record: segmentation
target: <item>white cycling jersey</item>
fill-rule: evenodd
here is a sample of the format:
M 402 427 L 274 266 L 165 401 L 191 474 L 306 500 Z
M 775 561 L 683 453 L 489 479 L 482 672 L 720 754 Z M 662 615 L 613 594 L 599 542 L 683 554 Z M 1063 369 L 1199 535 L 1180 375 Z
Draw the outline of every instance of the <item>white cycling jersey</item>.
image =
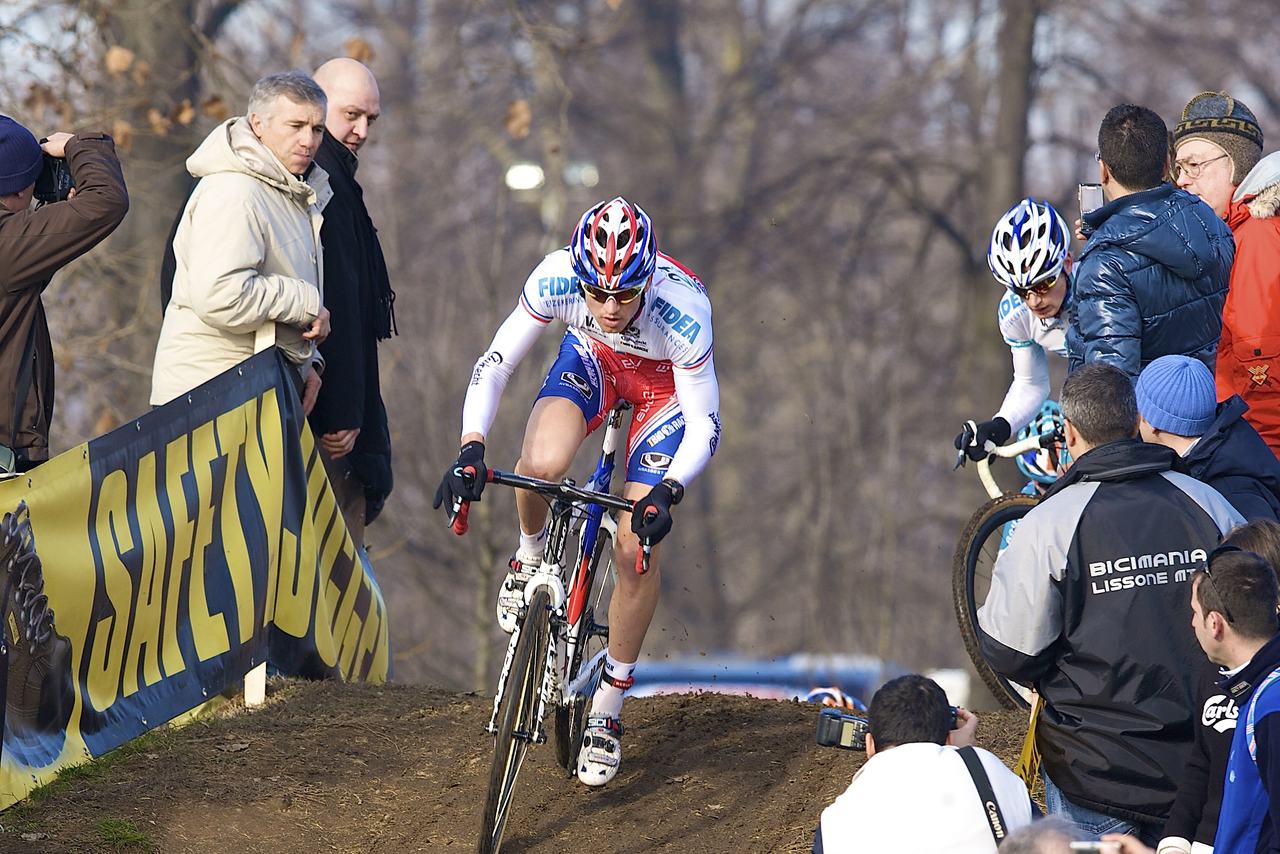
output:
M 670 365 L 677 400 L 685 419 L 684 435 L 666 474 L 686 486 L 699 474 L 716 449 L 720 434 L 718 385 L 713 362 L 711 306 L 704 287 L 696 277 L 671 258 L 659 253 L 656 269 L 640 309 L 630 324 L 620 333 L 605 333 L 598 325 L 575 278 L 568 249 L 560 249 L 548 254 L 527 278 L 517 306 L 497 332 L 487 352 L 476 363 L 464 403 L 462 432 L 486 435 L 496 416 L 500 397 L 512 373 L 550 322 L 555 318 L 618 353 Z
M 1047 356 L 1050 352 L 1066 357 L 1065 333 L 1070 319 L 1068 299 L 1056 316 L 1047 320 L 1038 318 L 1020 297 L 1007 289 L 998 304 L 997 318 L 1001 334 L 1011 350 L 1014 374 L 1012 382 L 996 415 L 1008 422 L 1014 434 L 1031 422 L 1051 392 Z

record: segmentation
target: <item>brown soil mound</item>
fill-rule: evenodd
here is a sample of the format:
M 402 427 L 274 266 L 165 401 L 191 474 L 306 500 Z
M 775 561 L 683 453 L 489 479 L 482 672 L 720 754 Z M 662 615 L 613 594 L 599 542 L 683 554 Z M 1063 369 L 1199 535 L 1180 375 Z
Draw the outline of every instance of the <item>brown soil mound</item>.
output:
M 213 852 L 422 852 L 474 850 L 493 744 L 484 731 L 492 700 L 416 686 L 371 687 L 275 681 L 266 707 L 249 712 L 236 709 L 183 727 L 161 729 L 76 772 L 0 816 L 0 851 L 33 854 L 100 851 Z M 820 811 L 843 789 L 862 762 L 861 754 L 815 746 L 813 735 L 817 710 L 813 705 L 714 695 L 638 698 L 627 702 L 623 768 L 614 783 L 596 791 L 580 785 L 557 766 L 552 742 L 531 749 L 518 782 L 504 852 L 808 852 Z M 979 742 L 1014 764 L 1026 722 L 1021 712 L 982 715 Z

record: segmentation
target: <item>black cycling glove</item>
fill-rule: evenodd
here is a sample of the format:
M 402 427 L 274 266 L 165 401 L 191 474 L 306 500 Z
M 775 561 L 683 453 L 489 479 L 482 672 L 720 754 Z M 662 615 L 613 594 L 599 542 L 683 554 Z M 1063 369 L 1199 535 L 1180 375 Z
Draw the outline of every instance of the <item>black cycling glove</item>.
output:
M 445 505 L 447 512 L 453 513 L 455 503 L 459 500 L 468 501 L 479 501 L 487 479 L 488 471 L 484 462 L 484 443 L 477 441 L 473 441 L 463 446 L 456 462 L 450 466 L 437 489 L 433 503 L 433 509 Z M 467 468 L 473 469 L 475 474 L 464 474 Z
M 652 488 L 649 494 L 635 504 L 632 515 L 631 524 L 632 531 L 642 538 L 647 538 L 651 545 L 655 545 L 663 539 L 672 527 L 671 507 L 679 503 L 683 496 L 684 487 L 674 480 L 664 480 Z
M 972 433 L 967 427 L 954 439 L 954 447 L 958 450 L 963 450 L 971 460 L 979 461 L 989 456 L 984 446 L 988 440 L 997 445 L 1003 445 L 1010 437 L 1012 432 L 1010 423 L 1002 417 L 997 417 L 991 420 L 979 423 Z

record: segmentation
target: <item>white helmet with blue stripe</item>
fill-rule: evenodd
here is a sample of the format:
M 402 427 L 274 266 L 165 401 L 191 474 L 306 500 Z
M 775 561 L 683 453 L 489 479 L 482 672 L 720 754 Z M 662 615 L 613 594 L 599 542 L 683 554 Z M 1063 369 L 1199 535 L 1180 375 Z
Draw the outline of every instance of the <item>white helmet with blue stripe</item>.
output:
M 998 220 L 993 230 L 987 257 L 989 267 L 996 280 L 1009 289 L 1025 289 L 1057 278 L 1064 266 L 1067 256 L 1070 235 L 1065 221 L 1049 203 L 1026 198 L 1017 203 Z

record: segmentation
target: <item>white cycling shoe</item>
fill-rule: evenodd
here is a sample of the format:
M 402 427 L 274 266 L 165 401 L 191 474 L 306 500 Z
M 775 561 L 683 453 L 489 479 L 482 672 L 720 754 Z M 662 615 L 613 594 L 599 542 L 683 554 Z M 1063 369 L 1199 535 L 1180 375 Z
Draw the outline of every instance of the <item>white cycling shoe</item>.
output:
M 527 582 L 540 567 L 542 557 L 522 555 L 518 552 L 509 560 L 509 570 L 500 587 L 497 599 L 496 611 L 498 624 L 505 633 L 510 634 L 514 632 L 520 611 L 524 606 L 524 589 Z
M 619 769 L 621 757 L 620 738 L 624 730 L 618 719 L 602 715 L 589 715 L 578 758 L 577 778 L 583 783 L 589 786 L 603 786 L 615 778 Z

